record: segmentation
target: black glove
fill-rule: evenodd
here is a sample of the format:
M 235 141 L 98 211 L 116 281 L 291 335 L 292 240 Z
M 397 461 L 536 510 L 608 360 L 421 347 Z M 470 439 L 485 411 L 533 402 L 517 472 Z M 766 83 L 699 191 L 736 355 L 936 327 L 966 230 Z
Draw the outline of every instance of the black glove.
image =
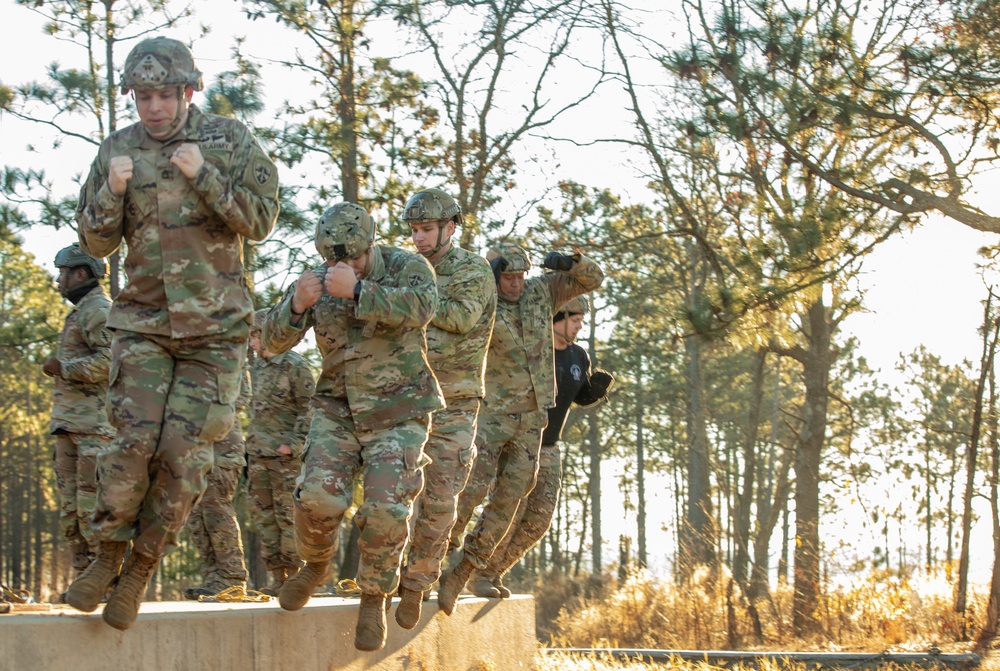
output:
M 609 372 L 601 369 L 595 369 L 590 377 L 590 384 L 594 396 L 605 396 L 616 380 Z
M 573 255 L 567 255 L 557 252 L 549 252 L 545 257 L 542 266 L 548 269 L 560 271 L 570 271 L 577 260 Z
M 501 256 L 498 256 L 489 261 L 496 283 L 499 284 L 501 273 L 508 267 L 509 263 L 505 257 Z

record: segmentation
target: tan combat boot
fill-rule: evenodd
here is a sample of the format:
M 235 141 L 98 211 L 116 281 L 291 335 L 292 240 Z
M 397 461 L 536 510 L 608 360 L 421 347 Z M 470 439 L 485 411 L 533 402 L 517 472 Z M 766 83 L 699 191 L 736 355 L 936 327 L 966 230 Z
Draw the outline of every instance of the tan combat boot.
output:
M 401 599 L 396 609 L 395 618 L 398 624 L 405 629 L 413 629 L 419 621 L 421 616 L 421 609 L 424 592 L 423 590 L 413 590 L 400 586 L 399 592 Z
M 72 557 L 71 561 L 72 567 L 78 574 L 82 573 L 90 564 L 94 558 L 90 551 L 87 541 L 81 537 L 72 539 L 69 543 Z
M 473 574 L 467 586 L 468 590 L 477 597 L 494 599 L 501 598 L 501 593 L 494 584 L 496 577 L 494 574 L 490 574 L 484 571 L 477 570 Z
M 440 609 L 447 615 L 451 615 L 458 597 L 465 586 L 474 570 L 474 565 L 464 556 L 458 565 L 442 574 L 438 592 L 438 601 Z
M 159 558 L 147 556 L 133 550 L 122 573 L 118 583 L 108 600 L 103 612 L 103 619 L 109 625 L 124 632 L 134 624 L 149 581 L 153 572 L 159 563 Z
M 65 594 L 64 601 L 79 611 L 90 612 L 95 610 L 105 595 L 108 588 L 118 575 L 128 543 L 124 542 L 101 542 L 98 548 L 96 558 L 73 582 Z
M 286 575 L 287 568 L 281 567 L 282 568 L 271 569 L 270 573 L 272 577 L 272 583 L 260 590 L 264 594 L 273 597 L 278 596 L 281 588 L 286 581 L 290 576 Z
M 385 615 L 386 595 L 362 593 L 354 645 L 356 649 L 366 651 L 373 651 L 380 650 L 386 643 L 386 622 Z
M 498 591 L 501 599 L 506 599 L 510 597 L 512 593 L 510 589 L 504 586 L 502 580 L 502 575 L 497 575 L 493 581 L 493 585 Z
M 331 571 L 331 562 L 309 562 L 293 577 L 285 581 L 279 592 L 279 604 L 283 609 L 291 611 L 301 609 L 309 600 L 314 591 L 329 578 Z

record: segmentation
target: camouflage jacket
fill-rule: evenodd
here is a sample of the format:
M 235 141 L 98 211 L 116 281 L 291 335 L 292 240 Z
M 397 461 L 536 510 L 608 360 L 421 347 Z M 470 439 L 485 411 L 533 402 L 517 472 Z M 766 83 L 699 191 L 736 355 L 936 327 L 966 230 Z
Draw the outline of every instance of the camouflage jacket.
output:
M 271 232 L 279 211 L 277 169 L 244 125 L 230 118 L 203 113 L 192 105 L 185 127 L 164 143 L 150 138 L 140 122 L 114 133 L 103 142 L 80 192 L 77 214 L 81 247 L 96 258 L 110 256 L 125 239 L 127 250 L 124 267 L 128 280 L 115 301 L 108 320 L 109 327 L 178 338 L 225 333 L 241 320 L 252 320 L 252 305 L 243 269 L 243 238 L 261 241 Z M 183 142 L 197 143 L 205 161 L 196 178 L 189 181 L 169 160 L 173 151 Z M 133 176 L 123 197 L 114 195 L 106 184 L 111 156 L 129 155 L 133 162 Z
M 282 300 L 267 314 L 260 337 L 265 348 L 276 353 L 288 351 L 300 341 L 310 327 L 315 328 L 317 344 L 323 359 L 321 372 L 312 404 L 335 415 L 351 416 L 358 431 L 372 431 L 386 428 L 444 407 L 443 397 L 427 360 L 424 327 L 434 315 L 437 299 L 435 276 L 429 263 L 421 256 L 392 247 L 375 245 L 372 250 L 372 269 L 362 281 L 358 300 L 337 298 L 325 294 L 301 318 L 297 325 L 292 325 L 290 311 L 295 285 L 290 286 Z M 325 273 L 326 264 L 315 271 Z
M 553 347 L 552 318 L 558 308 L 574 297 L 598 288 L 604 280 L 603 272 L 594 261 L 582 255 L 580 259 L 568 272 L 552 272 L 526 280 L 524 292 L 518 302 L 498 301 L 496 323 L 487 358 L 485 406 L 493 413 L 510 414 L 543 410 L 554 406 L 556 397 Z
M 247 441 L 248 454 L 259 457 L 278 457 L 277 449 L 283 444 L 288 445 L 293 455 L 301 456 L 310 422 L 309 404 L 315 390 L 315 381 L 308 363 L 297 353 L 290 351 L 268 358 L 257 356 L 251 368 L 253 395 L 251 410 L 251 421 Z
M 105 324 L 112 304 L 103 288 L 98 285 L 86 294 L 68 314 L 60 337 L 56 358 L 61 362 L 62 376 L 54 378 L 53 404 L 49 430 L 72 433 L 93 434 L 112 437 L 115 433 L 108 421 L 105 410 L 109 371 L 111 335 Z
M 496 284 L 489 264 L 480 256 L 464 249 L 454 246 L 433 265 L 437 278 L 438 302 L 435 314 L 426 331 L 429 362 L 436 376 L 446 399 L 475 397 L 482 398 L 485 393 L 484 375 L 487 351 L 494 325 L 497 300 Z

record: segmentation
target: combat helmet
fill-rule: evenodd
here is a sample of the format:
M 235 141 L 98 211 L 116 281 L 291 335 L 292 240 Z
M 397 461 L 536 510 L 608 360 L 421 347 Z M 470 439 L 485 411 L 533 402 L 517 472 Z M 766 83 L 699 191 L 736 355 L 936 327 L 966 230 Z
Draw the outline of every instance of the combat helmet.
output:
M 74 243 L 62 249 L 56 254 L 54 265 L 58 268 L 65 267 L 69 268 L 88 267 L 95 278 L 100 279 L 104 278 L 108 273 L 108 266 L 106 260 L 96 258 L 84 252 L 78 243 Z
M 429 188 L 418 192 L 409 198 L 404 208 L 402 218 L 405 223 L 430 222 L 435 221 L 450 220 L 459 225 L 461 224 L 461 209 L 455 200 L 444 191 L 434 188 Z
M 585 296 L 581 295 L 574 298 L 560 307 L 558 313 L 567 316 L 575 314 L 588 314 L 589 310 L 589 301 Z
M 262 329 L 265 320 L 270 310 L 269 308 L 263 308 L 255 311 L 252 325 L 249 333 L 253 334 L 260 333 Z
M 315 246 L 320 255 L 327 260 L 340 261 L 359 257 L 374 245 L 375 233 L 375 222 L 365 209 L 354 203 L 342 202 L 331 207 L 322 216 L 317 225 L 315 236 Z
M 202 73 L 196 68 L 193 55 L 189 48 L 180 41 L 162 36 L 143 40 L 133 48 L 126 59 L 120 84 L 121 94 L 127 94 L 129 90 L 146 90 L 159 89 L 174 86 L 185 87 L 190 86 L 198 92 L 204 88 Z
M 502 266 L 502 273 L 508 273 L 526 272 L 530 269 L 531 264 L 528 256 L 524 249 L 514 243 L 508 242 L 502 242 L 493 246 L 487 253 L 486 258 L 489 261 L 499 258 L 505 259 L 506 264 Z

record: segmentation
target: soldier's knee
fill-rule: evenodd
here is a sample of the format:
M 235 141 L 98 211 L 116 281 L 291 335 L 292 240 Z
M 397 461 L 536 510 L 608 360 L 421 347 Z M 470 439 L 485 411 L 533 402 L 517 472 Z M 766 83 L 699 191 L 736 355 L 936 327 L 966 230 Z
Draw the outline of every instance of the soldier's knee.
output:
M 324 488 L 320 482 L 305 480 L 297 486 L 293 494 L 293 499 L 296 507 L 311 517 L 340 520 L 352 504 L 352 500 L 350 496 L 339 494 L 332 494 Z

